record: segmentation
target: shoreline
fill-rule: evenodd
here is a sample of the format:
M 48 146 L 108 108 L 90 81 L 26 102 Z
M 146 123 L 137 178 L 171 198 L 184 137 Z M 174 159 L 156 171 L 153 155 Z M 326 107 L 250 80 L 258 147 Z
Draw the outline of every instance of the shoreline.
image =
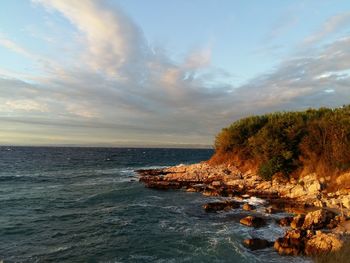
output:
M 251 171 L 243 172 L 233 165 L 221 165 L 213 166 L 202 162 L 197 164 L 176 166 L 158 169 L 144 169 L 135 171 L 139 176 L 139 181 L 149 188 L 164 190 L 170 189 L 191 192 L 201 192 L 204 196 L 225 197 L 225 201 L 209 202 L 202 207 L 207 213 L 214 213 L 220 211 L 224 212 L 233 209 L 242 209 L 242 211 L 255 211 L 255 207 L 245 203 L 241 207 L 241 203 L 234 200 L 250 197 L 257 197 L 266 201 L 265 212 L 270 214 L 287 213 L 295 215 L 283 218 L 277 222 L 280 226 L 288 228 L 283 236 L 273 242 L 253 237 L 243 241 L 244 246 L 252 250 L 262 249 L 273 246 L 280 255 L 297 255 L 316 256 L 333 252 L 339 251 L 350 233 L 350 194 L 346 189 L 341 191 L 327 192 L 323 183 L 313 174 L 309 174 L 297 182 L 276 177 L 269 181 L 265 181 Z M 241 218 L 240 223 L 245 226 L 258 228 L 266 224 L 266 220 L 255 213 Z

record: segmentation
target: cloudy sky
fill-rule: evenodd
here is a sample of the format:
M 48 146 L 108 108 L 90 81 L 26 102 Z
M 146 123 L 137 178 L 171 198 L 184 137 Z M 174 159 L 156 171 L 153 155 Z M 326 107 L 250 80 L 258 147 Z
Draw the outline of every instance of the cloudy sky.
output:
M 118 146 L 123 145 L 211 145 L 215 135 L 220 129 L 241 117 L 278 110 L 298 110 L 310 107 L 339 106 L 350 103 L 350 0 L 307 0 L 303 1 L 273 0 L 260 1 L 206 0 L 117 0 L 113 1 L 93 0 L 5 0 L 0 4 L 0 144 L 13 145 L 56 145 L 65 144 Z

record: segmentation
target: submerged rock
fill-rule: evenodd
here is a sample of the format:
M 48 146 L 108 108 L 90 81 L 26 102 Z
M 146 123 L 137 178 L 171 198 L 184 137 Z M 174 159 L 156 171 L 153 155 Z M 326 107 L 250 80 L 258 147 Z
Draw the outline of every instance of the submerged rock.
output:
M 251 250 L 257 250 L 267 248 L 267 247 L 271 247 L 273 244 L 273 242 L 270 242 L 264 239 L 256 238 L 252 238 L 250 239 L 246 239 L 243 241 L 243 245 Z
M 258 217 L 252 216 L 249 216 L 242 218 L 240 221 L 241 224 L 252 227 L 261 227 L 265 225 L 266 225 L 266 223 L 265 219 Z

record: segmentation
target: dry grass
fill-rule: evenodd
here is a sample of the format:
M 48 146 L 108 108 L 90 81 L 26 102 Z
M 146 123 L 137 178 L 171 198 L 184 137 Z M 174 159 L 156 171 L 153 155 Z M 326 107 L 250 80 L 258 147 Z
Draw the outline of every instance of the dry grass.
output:
M 338 252 L 331 253 L 324 255 L 318 256 L 314 258 L 314 262 L 317 263 L 350 263 L 350 240 L 347 240 L 344 244 L 341 250 L 337 251 Z

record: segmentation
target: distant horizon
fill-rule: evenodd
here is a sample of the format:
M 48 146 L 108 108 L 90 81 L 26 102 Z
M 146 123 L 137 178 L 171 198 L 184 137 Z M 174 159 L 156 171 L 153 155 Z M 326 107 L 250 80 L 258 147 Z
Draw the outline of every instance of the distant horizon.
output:
M 55 144 L 39 145 L 19 144 L 17 145 L 0 145 L 0 149 L 2 147 L 6 148 L 7 147 L 39 147 L 37 148 L 44 147 L 50 147 L 55 148 L 53 147 L 61 148 L 59 147 L 66 148 L 116 148 L 145 149 L 199 149 L 214 150 L 214 147 L 209 145 L 193 145 L 189 144 L 183 145 L 177 144 L 179 145 L 173 145 L 169 144 L 165 145 L 150 145 L 152 144 L 146 145 L 148 144 L 142 145 L 99 145 L 97 144 L 93 145 L 89 145 L 67 144 Z

